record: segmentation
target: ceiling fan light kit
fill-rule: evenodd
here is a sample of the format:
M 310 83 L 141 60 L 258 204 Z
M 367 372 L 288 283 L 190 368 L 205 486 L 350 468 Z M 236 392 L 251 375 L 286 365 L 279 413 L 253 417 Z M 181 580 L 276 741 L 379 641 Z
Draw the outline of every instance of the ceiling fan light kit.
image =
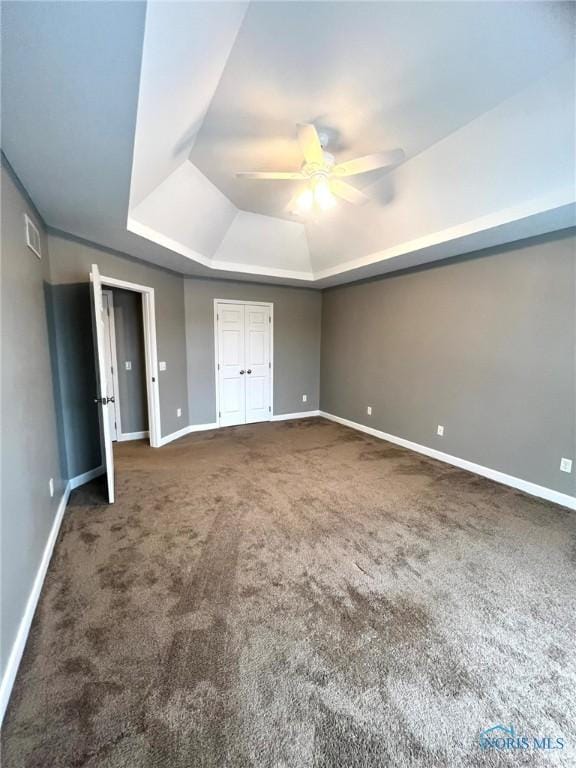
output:
M 256 180 L 299 180 L 308 182 L 307 188 L 296 195 L 290 202 L 288 208 L 289 212 L 303 214 L 328 211 L 336 206 L 337 196 L 354 205 L 365 204 L 369 199 L 368 195 L 341 179 L 398 164 L 404 159 L 404 151 L 399 149 L 377 153 L 337 164 L 333 155 L 324 149 L 315 126 L 311 124 L 299 124 L 298 129 L 298 140 L 304 159 L 300 172 L 269 171 L 265 172 L 237 172 L 238 177 Z

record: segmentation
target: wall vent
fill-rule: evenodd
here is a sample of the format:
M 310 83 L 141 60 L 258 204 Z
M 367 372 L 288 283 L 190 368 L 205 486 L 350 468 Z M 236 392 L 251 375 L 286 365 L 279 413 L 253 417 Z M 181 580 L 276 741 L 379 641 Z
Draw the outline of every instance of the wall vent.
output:
M 28 215 L 24 214 L 26 237 L 26 245 L 35 253 L 38 258 L 41 258 L 41 242 L 39 230 Z

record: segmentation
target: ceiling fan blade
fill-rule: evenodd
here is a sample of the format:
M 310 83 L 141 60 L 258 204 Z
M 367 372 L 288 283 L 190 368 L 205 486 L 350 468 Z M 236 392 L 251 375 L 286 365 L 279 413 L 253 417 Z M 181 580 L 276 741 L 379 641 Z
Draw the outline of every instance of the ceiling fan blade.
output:
M 336 165 L 332 170 L 332 174 L 336 176 L 343 177 L 355 175 L 386 167 L 400 163 L 404 158 L 406 153 L 401 149 L 394 150 L 377 153 L 365 156 Z
M 338 179 L 333 179 L 330 183 L 330 187 L 333 193 L 350 203 L 358 205 L 364 204 L 370 200 L 368 196 L 358 189 L 347 183 Z
M 287 213 L 295 215 L 300 213 L 299 206 L 299 202 L 302 194 L 302 190 L 299 190 L 296 194 L 292 196 L 286 208 Z
M 270 180 L 300 180 L 306 178 L 299 172 L 293 172 L 255 171 L 253 172 L 237 172 L 235 176 L 242 178 Z
M 298 134 L 298 140 L 300 148 L 304 156 L 306 163 L 311 164 L 323 165 L 324 161 L 324 156 L 321 144 L 315 126 L 311 124 L 298 124 L 297 128 Z

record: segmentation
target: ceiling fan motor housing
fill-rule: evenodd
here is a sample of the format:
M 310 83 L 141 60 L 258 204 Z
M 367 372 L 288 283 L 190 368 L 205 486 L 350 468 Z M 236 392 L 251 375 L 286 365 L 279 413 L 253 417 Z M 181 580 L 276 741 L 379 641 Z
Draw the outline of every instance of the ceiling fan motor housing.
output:
M 330 153 L 324 150 L 323 153 L 323 164 L 313 163 L 304 163 L 301 170 L 307 176 L 311 178 L 312 177 L 319 174 L 324 175 L 329 175 L 331 172 L 335 164 L 335 157 Z

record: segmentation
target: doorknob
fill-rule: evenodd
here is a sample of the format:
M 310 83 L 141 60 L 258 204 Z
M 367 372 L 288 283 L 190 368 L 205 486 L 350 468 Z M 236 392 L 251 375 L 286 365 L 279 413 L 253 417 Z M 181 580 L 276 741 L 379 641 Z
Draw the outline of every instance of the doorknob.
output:
M 247 374 L 251 374 L 252 372 L 251 368 L 250 370 L 249 368 L 247 371 Z
M 244 370 L 240 370 L 240 375 L 242 375 L 246 372 Z

